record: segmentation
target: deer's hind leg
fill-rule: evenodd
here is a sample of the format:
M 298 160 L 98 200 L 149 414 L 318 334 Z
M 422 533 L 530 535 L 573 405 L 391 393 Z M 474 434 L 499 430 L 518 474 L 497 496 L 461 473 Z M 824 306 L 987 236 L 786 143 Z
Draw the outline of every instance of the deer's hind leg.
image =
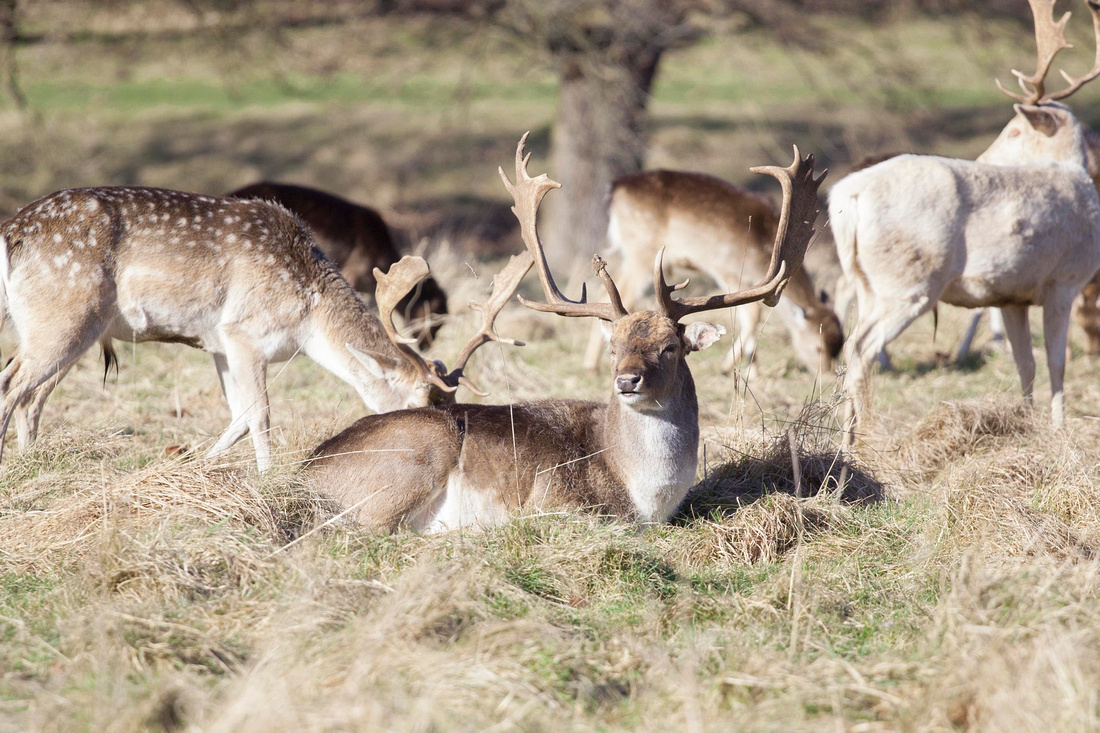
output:
M 892 301 L 879 300 L 867 292 L 861 290 L 859 308 L 860 313 L 859 322 L 846 344 L 846 360 L 845 391 L 849 399 L 845 419 L 844 447 L 849 448 L 854 445 L 857 428 L 865 427 L 869 421 L 870 394 L 869 375 L 871 366 L 881 352 L 917 318 L 931 309 L 936 302 L 925 294 L 914 294 L 910 297 Z
M 1062 428 L 1064 420 L 1064 396 L 1063 385 L 1066 357 L 1066 348 L 1069 323 L 1076 294 L 1071 290 L 1060 289 L 1050 293 L 1043 301 L 1043 322 L 1044 338 L 1051 384 L 1052 400 L 1051 404 L 1052 422 L 1055 428 Z
M 1025 400 L 1030 403 L 1032 398 L 1036 368 L 1032 348 L 1027 306 L 1014 305 L 1001 308 L 1004 319 L 1006 333 L 1017 368 L 1023 394 Z
M 17 426 L 21 448 L 33 440 L 37 432 L 38 417 L 45 399 L 78 358 L 92 346 L 102 335 L 108 323 L 102 314 L 105 308 L 87 310 L 77 319 L 56 318 L 47 313 L 17 311 L 16 325 L 20 335 L 20 350 L 0 375 L 0 460 L 2 460 L 5 437 L 11 420 L 16 411 L 25 406 L 26 416 L 21 416 Z
M 35 442 L 37 437 L 42 410 L 49 396 L 72 368 L 71 363 L 50 377 L 31 393 L 16 409 L 14 416 L 19 450 L 23 451 Z
M 33 391 L 16 409 L 14 417 L 18 439 L 18 446 L 21 451 L 33 444 L 37 438 L 42 410 L 50 395 L 72 368 L 73 364 L 69 364 Z M 112 366 L 117 367 L 118 362 L 110 336 L 104 335 L 100 339 L 104 360 L 104 383 Z

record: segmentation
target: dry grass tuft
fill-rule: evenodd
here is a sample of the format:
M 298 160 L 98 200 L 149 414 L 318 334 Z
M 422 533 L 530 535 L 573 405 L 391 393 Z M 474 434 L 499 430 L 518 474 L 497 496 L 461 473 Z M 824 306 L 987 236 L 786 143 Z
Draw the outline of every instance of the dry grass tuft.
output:
M 1069 449 L 1063 446 L 1052 451 L 1025 447 L 1011 446 L 987 456 L 976 457 L 951 468 L 943 479 L 943 519 L 955 542 L 964 547 L 979 545 L 987 552 L 1013 556 L 1049 556 L 1059 559 L 1097 558 L 1097 550 L 1088 534 L 1095 534 L 1094 523 L 1100 509 L 1100 499 L 1092 487 L 1091 472 L 1073 459 Z
M 87 464 L 115 458 L 128 449 L 133 441 L 132 436 L 118 431 L 107 433 L 69 425 L 45 431 L 26 451 L 19 452 L 15 450 L 13 434 L 5 445 L 4 463 L 0 465 L 0 516 L 13 512 L 40 509 L 49 505 L 52 499 L 86 484 L 89 477 L 79 469 Z M 11 492 L 11 487 L 18 487 L 16 492 Z
M 933 476 L 948 463 L 985 449 L 999 439 L 1006 438 L 1017 439 L 1034 434 L 1041 429 L 1041 423 L 1031 406 L 1021 400 L 1005 398 L 985 398 L 941 403 L 922 417 L 914 429 L 898 441 L 896 461 L 900 469 L 915 478 L 926 479 Z
M 885 497 L 885 488 L 871 470 L 837 448 L 833 441 L 836 431 L 829 423 L 834 406 L 824 402 L 813 402 L 806 405 L 798 418 L 787 426 L 785 432 L 764 439 L 763 446 L 750 446 L 743 450 L 727 445 L 730 459 L 709 472 L 706 478 L 690 491 L 672 521 L 685 522 L 696 518 L 735 514 L 744 506 L 775 492 L 784 493 L 800 498 L 829 493 L 848 503 L 877 502 Z
M 671 521 L 694 530 L 672 554 L 692 564 L 713 562 L 754 563 L 775 561 L 805 538 L 836 526 L 848 510 L 842 505 L 877 502 L 885 498 L 885 488 L 870 470 L 836 448 L 833 442 L 836 432 L 830 423 L 834 405 L 820 401 L 808 403 L 797 418 L 780 435 L 766 436 L 762 445 L 748 446 L 742 450 L 727 446 L 731 457 L 691 490 Z
M 847 509 L 827 499 L 799 500 L 786 493 L 772 493 L 717 521 L 702 519 L 691 524 L 692 533 L 682 538 L 671 550 L 672 556 L 693 566 L 699 566 L 714 562 L 740 564 L 749 564 L 775 561 L 808 537 L 827 531 L 841 523 Z
M 1100 613 L 1095 602 L 1099 567 L 1095 562 L 1056 565 L 1028 560 L 1015 565 L 989 560 L 977 546 L 964 556 L 945 584 L 945 592 L 935 612 L 930 637 L 920 656 L 938 661 L 941 671 L 929 680 L 922 699 L 912 700 L 911 711 L 928 729 L 1025 730 L 1095 730 L 1098 710 L 1095 691 L 1100 682 Z
M 291 482 L 269 482 L 267 491 L 260 489 L 260 479 L 242 470 L 216 467 L 203 462 L 187 463 L 162 462 L 128 475 L 100 477 L 97 482 L 86 475 L 79 488 L 42 511 L 20 511 L 0 519 L 7 561 L 19 567 L 32 567 L 47 559 L 50 563 L 78 561 L 117 533 L 139 533 L 148 528 L 181 525 L 227 528 L 273 546 L 287 542 L 325 509 L 320 499 Z M 19 492 L 7 498 L 14 505 L 29 503 Z

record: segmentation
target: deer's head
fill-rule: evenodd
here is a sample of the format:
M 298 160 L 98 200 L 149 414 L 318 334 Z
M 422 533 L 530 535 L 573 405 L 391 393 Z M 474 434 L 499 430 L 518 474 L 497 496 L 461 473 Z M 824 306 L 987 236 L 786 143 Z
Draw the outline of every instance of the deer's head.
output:
M 733 293 L 678 299 L 671 296 L 689 283 L 668 285 L 663 272 L 663 247 L 655 259 L 653 275 L 658 308 L 628 314 L 603 260 L 597 255 L 593 260 L 594 269 L 609 297 L 608 303 L 588 303 L 584 290 L 576 302 L 564 297 L 553 280 L 536 227 L 537 212 L 543 196 L 560 185 L 542 174 L 532 179 L 527 172 L 529 157 L 522 154 L 527 135 L 522 136 L 516 152 L 514 185 L 501 168 L 500 175 L 515 202 L 513 210 L 520 222 L 521 235 L 539 275 L 546 301 L 540 303 L 519 298 L 530 309 L 572 317 L 595 317 L 604 321 L 612 358 L 614 397 L 627 406 L 642 411 L 660 410 L 670 402 L 669 398 L 691 381 L 685 356 L 714 344 L 724 332 L 723 327 L 707 322 L 680 323 L 688 315 L 760 301 L 775 307 L 792 272 L 800 266 L 811 237 L 816 213 L 816 192 L 825 174 L 814 179 L 812 155 L 803 160 L 795 147 L 795 162 L 788 168 L 769 166 L 751 169 L 777 177 L 783 188 L 784 200 L 768 273 L 757 286 Z
M 1089 169 L 1083 130 L 1071 111 L 1058 101 L 1065 99 L 1100 74 L 1100 3 L 1090 0 L 1086 1 L 1098 42 L 1093 68 L 1083 76 L 1075 78 L 1062 71 L 1061 75 L 1068 85 L 1059 91 L 1047 92 L 1045 82 L 1055 56 L 1062 50 L 1072 46 L 1066 42 L 1064 31 L 1071 14 L 1067 12 L 1056 22 L 1053 17 L 1054 0 L 1029 0 L 1033 16 L 1037 48 L 1037 67 L 1033 74 L 1012 70 L 1023 93 L 1011 92 L 997 80 L 997 87 L 1019 103 L 1014 105 L 1015 115 L 988 149 L 978 157 L 978 161 L 1000 165 L 1017 165 L 1056 162 L 1077 165 Z
M 374 274 L 377 282 L 376 301 L 387 336 L 406 361 L 400 368 L 396 365 L 389 369 L 380 368 L 376 359 L 347 345 L 352 354 L 375 375 L 389 380 L 394 399 L 404 403 L 388 407 L 394 409 L 454 403 L 458 386 L 464 386 L 480 396 L 487 396 L 464 373 L 469 359 L 480 346 L 492 342 L 522 346 L 522 341 L 500 337 L 495 331 L 495 318 L 511 296 L 532 264 L 531 254 L 525 252 L 511 258 L 508 264 L 494 276 L 491 297 L 484 303 L 470 302 L 469 307 L 483 313 L 482 328 L 465 344 L 451 370 L 438 360 L 426 360 L 413 346 L 418 339 L 400 335 L 393 321 L 393 312 L 407 295 L 428 278 L 430 271 L 427 262 L 419 256 L 406 256 L 391 266 L 387 273 L 375 267 Z
M 822 292 L 817 301 L 803 307 L 792 302 L 785 304 L 793 311 L 792 330 L 797 333 L 791 342 L 800 361 L 811 370 L 818 369 L 821 374 L 831 374 L 835 369 L 835 362 L 842 350 L 844 342 L 843 327 L 826 293 Z

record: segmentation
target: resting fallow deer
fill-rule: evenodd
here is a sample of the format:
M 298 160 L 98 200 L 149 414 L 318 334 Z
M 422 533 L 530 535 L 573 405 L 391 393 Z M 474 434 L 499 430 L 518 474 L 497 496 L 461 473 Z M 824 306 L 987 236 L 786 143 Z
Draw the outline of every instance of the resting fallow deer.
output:
M 650 261 L 663 246 L 668 266 L 703 273 L 727 290 L 763 276 L 769 265 L 779 213 L 768 199 L 720 179 L 699 173 L 656 170 L 621 177 L 613 182 L 610 198 L 608 236 L 611 252 L 621 252 L 619 283 L 626 309 L 640 300 L 648 287 Z M 825 292 L 818 296 L 809 275 L 801 268 L 793 273 L 777 310 L 787 326 L 796 354 L 811 371 L 830 375 L 843 344 L 842 326 Z M 747 361 L 750 378 L 755 372 L 756 332 L 762 309 L 756 301 L 736 309 L 740 331 L 721 369 L 728 374 L 740 362 Z M 604 346 L 598 327 L 593 327 L 584 364 L 590 370 L 597 369 Z
M 388 227 L 377 211 L 315 188 L 272 182 L 260 182 L 232 191 L 228 196 L 245 199 L 260 199 L 277 202 L 299 217 L 312 231 L 315 243 L 338 268 L 343 276 L 370 305 L 375 290 L 374 267 L 386 269 L 401 258 Z M 420 346 L 428 346 L 447 312 L 446 296 L 436 281 L 429 276 L 399 303 L 396 310 L 411 325 Z
M 1031 0 L 1039 56 L 1036 73 L 1029 75 L 1014 71 L 1024 95 L 1005 92 L 1017 100 L 1016 115 L 977 161 L 905 154 L 841 179 L 829 194 L 829 210 L 840 261 L 846 277 L 857 285 L 860 319 L 848 342 L 846 386 L 852 399 L 847 444 L 853 443 L 855 425 L 865 409 L 866 376 L 870 361 L 916 318 L 941 301 L 966 308 L 1000 306 L 1025 397 L 1030 400 L 1035 372 L 1027 316 L 1028 306 L 1041 305 L 1052 392 L 1052 422 L 1059 427 L 1064 421 L 1063 381 L 1067 331 L 1073 300 L 1100 267 L 1100 200 L 1087 171 L 1087 154 L 1082 127 L 1070 111 L 1055 100 L 1064 99 L 1100 73 L 1100 4 L 1088 1 L 1098 44 L 1094 67 L 1076 80 L 1063 73 L 1069 85 L 1064 90 L 1047 94 L 1043 81 L 1056 53 L 1067 46 L 1063 33 L 1069 14 L 1053 21 L 1053 0 Z
M 778 178 L 784 190 L 784 201 L 769 266 L 761 283 L 750 289 L 722 295 L 677 299 L 671 295 L 686 284 L 668 286 L 662 268 L 662 252 L 658 250 L 652 273 L 659 308 L 629 314 L 601 258 L 593 260 L 610 302 L 570 301 L 557 289 L 536 230 L 537 211 L 545 193 L 560 186 L 543 174 L 531 179 L 523 152 L 526 134 L 517 148 L 514 185 L 501 169 L 500 174 L 513 199 L 522 237 L 538 271 L 546 302 L 520 301 L 531 309 L 572 317 L 595 317 L 604 322 L 612 356 L 613 394 L 607 404 L 560 399 L 508 405 L 459 404 L 402 411 L 363 418 L 315 450 L 306 468 L 311 485 L 342 503 L 350 515 L 373 528 L 436 531 L 497 523 L 520 511 L 552 506 L 597 507 L 619 516 L 640 521 L 664 521 L 672 514 L 695 479 L 699 433 L 697 396 L 686 356 L 717 341 L 725 329 L 706 322 L 680 323 L 688 315 L 761 301 L 774 307 L 791 276 L 799 268 L 813 230 L 817 189 L 823 177 L 813 178 L 813 158 L 796 157 L 789 169 L 770 166 L 752 169 Z
M 470 351 L 449 374 L 439 362 L 424 363 L 409 344 L 415 341 L 398 335 L 390 317 L 398 300 L 387 301 L 384 324 L 367 307 L 333 265 L 314 245 L 308 228 L 282 206 L 271 202 L 212 197 L 154 188 L 108 187 L 58 191 L 30 204 L 0 226 L 0 313 L 9 312 L 21 343 L 15 357 L 0 374 L 0 457 L 7 428 L 14 413 L 20 448 L 35 440 L 42 405 L 78 357 L 99 341 L 108 367 L 115 361 L 112 340 L 177 342 L 211 352 L 233 419 L 207 455 L 219 456 L 251 430 L 259 471 L 271 466 L 266 369 L 268 362 L 286 360 L 301 351 L 355 388 L 368 408 L 377 412 L 452 401 L 459 383 L 471 386 L 462 373 Z

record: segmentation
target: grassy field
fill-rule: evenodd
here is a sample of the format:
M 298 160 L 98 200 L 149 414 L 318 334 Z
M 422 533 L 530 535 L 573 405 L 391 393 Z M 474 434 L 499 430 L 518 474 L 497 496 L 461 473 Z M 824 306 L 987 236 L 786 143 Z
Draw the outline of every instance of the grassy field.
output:
M 1045 362 L 1036 339 L 1040 375 L 1034 412 L 1021 406 L 1013 360 L 991 343 L 964 365 L 947 364 L 969 316 L 947 308 L 934 339 L 931 318 L 916 323 L 892 349 L 897 371 L 875 379 L 877 418 L 849 475 L 864 500 L 835 495 L 835 477 L 812 499 L 794 498 L 787 433 L 793 427 L 807 484 L 816 489 L 837 458 L 836 377 L 802 371 L 776 313 L 762 324 L 758 377 L 748 385 L 718 372 L 726 342 L 693 357 L 705 447 L 693 507 L 715 511 L 644 529 L 585 515 L 525 516 L 497 529 L 432 536 L 381 536 L 340 524 L 314 531 L 332 512 L 295 475 L 302 454 L 364 413 L 354 391 L 304 358 L 269 370 L 277 469 L 259 478 L 247 440 L 218 465 L 195 459 L 229 422 L 209 356 L 174 345 L 120 345 L 121 368 L 105 382 L 94 352 L 82 360 L 49 401 L 39 444 L 0 465 L 0 729 L 23 730 L 451 730 L 1095 730 L 1100 723 L 1100 493 L 1100 364 L 1081 356 L 1079 334 L 1067 375 L 1067 430 L 1050 432 Z M 468 215 L 470 200 L 490 211 L 505 199 L 493 168 L 509 161 L 519 131 L 538 130 L 532 172 L 542 171 L 556 86 L 537 59 L 495 37 L 473 38 L 435 24 L 365 21 L 352 27 L 295 29 L 278 48 L 247 36 L 228 59 L 191 34 L 132 38 L 150 19 L 88 12 L 68 22 L 95 30 L 67 44 L 46 40 L 20 51 L 32 116 L 5 111 L 0 119 L 0 189 L 10 209 L 58 186 L 136 182 L 218 192 L 265 175 L 318 184 L 404 215 L 428 207 Z M 1021 42 L 1010 28 L 920 21 L 848 32 L 859 44 L 822 63 L 753 35 L 721 36 L 670 56 L 656 91 L 651 162 L 747 179 L 747 165 L 784 159 L 792 141 L 841 170 L 851 157 L 897 147 L 966 155 L 980 151 L 1009 112 L 988 79 L 1012 65 Z M 502 314 L 499 331 L 529 341 L 523 349 L 486 347 L 471 370 L 498 403 L 553 395 L 606 399 L 609 378 L 580 370 L 588 325 L 515 308 Z M 486 293 L 494 265 L 470 256 L 476 219 L 427 242 L 454 312 L 431 356 L 452 359 L 475 323 L 459 304 Z M 45 5 L 31 28 L 66 27 Z M 1100 108 L 1086 92 L 1074 107 L 1100 120 Z M 828 253 L 818 253 L 819 277 L 828 286 Z M 902 76 L 873 80 L 878 66 Z M 733 331 L 730 313 L 714 315 Z

